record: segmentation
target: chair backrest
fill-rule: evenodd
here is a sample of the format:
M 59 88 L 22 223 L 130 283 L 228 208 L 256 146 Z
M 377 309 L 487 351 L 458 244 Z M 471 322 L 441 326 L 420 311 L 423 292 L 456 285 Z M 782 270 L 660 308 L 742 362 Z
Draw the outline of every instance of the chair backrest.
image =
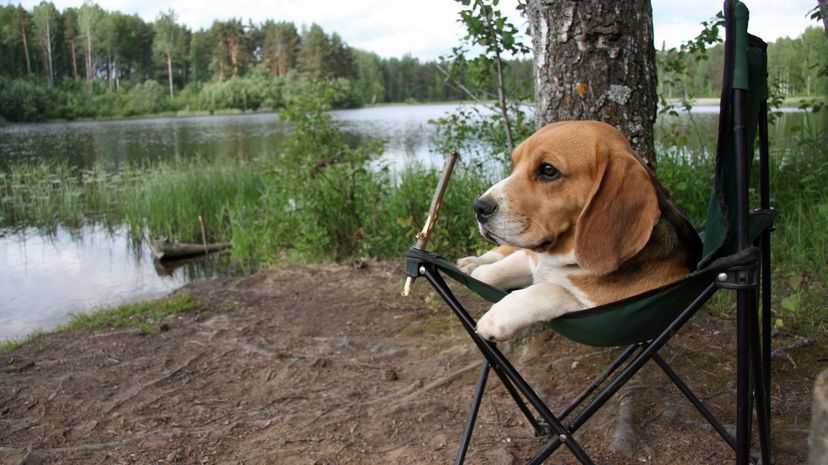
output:
M 725 54 L 723 80 L 720 103 L 719 126 L 714 191 L 711 196 L 703 237 L 703 255 L 699 267 L 704 267 L 715 259 L 737 252 L 740 247 L 738 234 L 740 218 L 740 207 L 739 192 L 742 188 L 746 197 L 754 151 L 753 146 L 756 137 L 760 111 L 764 111 L 768 96 L 767 73 L 767 44 L 760 39 L 747 33 L 749 11 L 743 3 L 735 0 L 727 0 L 724 5 L 725 27 Z M 738 165 L 738 137 L 743 137 L 745 164 L 744 174 L 740 175 Z M 748 211 L 743 211 L 743 228 L 748 228 Z M 744 124 L 743 132 L 737 132 L 734 121 L 740 121 Z M 743 91 L 744 100 L 734 98 L 737 91 Z M 742 112 L 737 118 L 736 112 Z M 745 178 L 740 182 L 740 176 Z

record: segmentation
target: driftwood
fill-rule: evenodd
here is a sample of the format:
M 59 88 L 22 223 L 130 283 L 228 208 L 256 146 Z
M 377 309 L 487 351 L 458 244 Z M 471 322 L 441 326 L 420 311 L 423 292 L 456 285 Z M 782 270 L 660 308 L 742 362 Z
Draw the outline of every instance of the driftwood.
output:
M 158 260 L 173 260 L 202 255 L 206 255 L 210 253 L 226 249 L 231 247 L 231 243 L 227 242 L 200 244 L 180 243 L 169 242 L 166 238 L 151 241 L 151 247 L 154 257 Z

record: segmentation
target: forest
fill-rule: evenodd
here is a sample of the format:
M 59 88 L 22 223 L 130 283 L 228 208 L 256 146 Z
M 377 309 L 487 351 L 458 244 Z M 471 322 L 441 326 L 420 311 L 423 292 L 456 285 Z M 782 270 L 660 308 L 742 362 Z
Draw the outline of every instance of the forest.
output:
M 398 58 L 388 58 L 349 46 L 337 32 L 328 32 L 315 23 L 308 26 L 269 19 L 259 23 L 237 18 L 214 22 L 209 29 L 192 30 L 179 22 L 174 11 L 160 12 L 153 22 L 117 11 L 107 11 L 92 2 L 58 11 L 52 3 L 43 1 L 30 10 L 9 4 L 0 7 L 0 119 L 13 122 L 84 118 L 107 118 L 164 113 L 192 114 L 221 111 L 268 111 L 283 108 L 289 100 L 308 91 L 314 80 L 325 79 L 338 89 L 335 106 L 342 108 L 392 102 L 421 102 L 489 98 L 495 94 L 495 82 L 492 78 L 489 95 L 469 95 L 464 84 L 465 74 L 449 72 L 449 58 L 425 61 L 409 55 Z M 771 80 L 781 97 L 810 97 L 828 94 L 828 39 L 818 27 L 811 27 L 795 38 L 782 38 L 769 45 Z M 718 96 L 722 55 L 721 45 L 715 45 L 697 54 L 676 56 L 676 49 L 659 51 L 660 94 L 669 100 Z M 530 100 L 532 93 L 531 57 L 525 56 L 506 61 L 506 85 L 515 100 Z M 669 66 L 678 59 L 682 67 Z

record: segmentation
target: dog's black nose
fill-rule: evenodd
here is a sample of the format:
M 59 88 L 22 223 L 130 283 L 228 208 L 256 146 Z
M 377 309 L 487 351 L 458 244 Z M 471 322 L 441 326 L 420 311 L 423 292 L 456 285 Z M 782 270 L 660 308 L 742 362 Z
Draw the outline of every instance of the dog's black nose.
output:
M 476 213 L 477 218 L 480 223 L 485 223 L 494 213 L 497 209 L 497 204 L 493 202 L 479 198 L 474 201 L 473 207 Z

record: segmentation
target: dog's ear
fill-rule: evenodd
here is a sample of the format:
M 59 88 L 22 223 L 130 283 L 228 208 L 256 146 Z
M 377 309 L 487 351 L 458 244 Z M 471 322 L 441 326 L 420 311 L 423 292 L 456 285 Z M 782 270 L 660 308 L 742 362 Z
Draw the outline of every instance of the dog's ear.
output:
M 649 174 L 631 151 L 626 149 L 613 149 L 598 155 L 596 180 L 586 205 L 577 221 L 575 240 L 575 253 L 577 262 L 587 270 L 601 274 L 613 272 L 625 261 L 640 252 L 648 242 L 653 229 L 661 216 L 656 192 Z

